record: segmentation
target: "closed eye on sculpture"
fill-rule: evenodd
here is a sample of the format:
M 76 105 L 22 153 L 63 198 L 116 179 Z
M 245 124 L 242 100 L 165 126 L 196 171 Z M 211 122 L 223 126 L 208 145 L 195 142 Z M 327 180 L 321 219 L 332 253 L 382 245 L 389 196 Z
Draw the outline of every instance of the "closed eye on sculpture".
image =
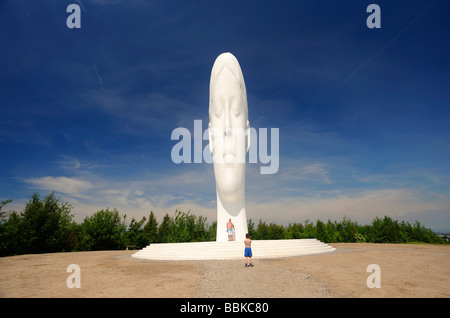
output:
M 224 106 L 223 99 L 220 98 L 219 100 L 218 98 L 214 104 L 214 113 L 217 118 L 220 118 L 223 112 L 224 108 Z
M 239 116 L 242 112 L 242 107 L 240 103 L 240 99 L 236 98 L 233 98 L 231 102 L 231 112 L 235 117 L 239 117 Z

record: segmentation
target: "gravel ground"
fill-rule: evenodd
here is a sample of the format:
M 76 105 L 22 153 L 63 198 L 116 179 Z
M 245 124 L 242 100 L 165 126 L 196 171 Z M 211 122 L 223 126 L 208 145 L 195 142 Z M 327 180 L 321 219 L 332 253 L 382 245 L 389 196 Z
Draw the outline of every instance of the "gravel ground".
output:
M 130 256 L 136 251 L 108 251 L 61 253 L 22 255 L 0 258 L 0 297 L 101 297 L 180 298 L 320 298 L 333 297 L 358 298 L 362 297 L 399 298 L 414 297 L 427 298 L 450 298 L 450 246 L 421 244 L 387 244 L 342 243 L 331 245 L 337 248 L 336 252 L 316 255 L 270 259 L 253 258 L 254 268 L 244 268 L 244 260 L 206 261 L 154 261 L 135 259 Z M 66 283 L 70 273 L 66 270 L 69 264 L 76 264 L 80 266 L 81 288 L 69 288 Z M 381 288 L 368 288 L 367 281 L 370 274 L 367 270 L 369 264 L 378 264 L 380 269 Z
M 200 297 L 221 298 L 300 298 L 308 297 L 311 298 L 322 297 L 320 298 L 335 297 L 326 284 L 313 275 L 306 273 L 296 272 L 276 266 L 276 260 L 265 259 L 254 262 L 254 267 L 245 268 L 243 262 L 234 260 L 218 261 L 206 261 L 202 263 L 202 275 L 197 288 Z

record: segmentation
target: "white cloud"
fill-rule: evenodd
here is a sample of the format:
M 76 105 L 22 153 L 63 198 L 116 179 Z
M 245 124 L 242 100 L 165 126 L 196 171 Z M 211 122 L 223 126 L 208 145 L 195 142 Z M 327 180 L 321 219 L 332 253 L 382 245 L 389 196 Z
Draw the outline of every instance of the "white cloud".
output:
M 74 178 L 69 178 L 63 176 L 59 177 L 45 176 L 47 177 L 25 179 L 25 182 L 29 184 L 33 187 L 39 189 L 53 191 L 70 195 L 77 196 L 90 189 L 94 187 L 92 183 Z
M 63 169 L 70 170 L 76 170 L 81 168 L 81 164 L 78 159 L 74 158 L 71 158 L 67 156 L 61 156 L 62 158 L 63 159 L 55 162 Z
M 289 167 L 285 169 L 281 172 L 283 178 L 287 180 L 294 180 L 311 181 L 321 183 L 332 184 L 331 180 L 330 180 L 328 171 L 325 168 L 325 164 L 315 163 L 301 167 L 293 166 Z

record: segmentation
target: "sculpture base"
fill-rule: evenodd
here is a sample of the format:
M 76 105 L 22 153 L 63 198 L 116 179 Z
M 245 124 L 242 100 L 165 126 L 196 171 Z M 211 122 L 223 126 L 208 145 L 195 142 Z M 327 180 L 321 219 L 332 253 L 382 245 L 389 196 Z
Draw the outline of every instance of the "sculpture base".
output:
M 136 253 L 132 254 L 133 258 L 153 260 L 214 260 L 237 259 L 244 259 L 244 243 L 235 241 L 227 242 L 216 242 L 211 242 L 170 243 L 159 243 L 151 244 Z M 316 254 L 334 252 L 336 249 L 316 239 L 293 239 L 289 240 L 256 240 L 252 241 L 252 249 L 253 257 L 257 259 L 266 258 L 276 258 Z

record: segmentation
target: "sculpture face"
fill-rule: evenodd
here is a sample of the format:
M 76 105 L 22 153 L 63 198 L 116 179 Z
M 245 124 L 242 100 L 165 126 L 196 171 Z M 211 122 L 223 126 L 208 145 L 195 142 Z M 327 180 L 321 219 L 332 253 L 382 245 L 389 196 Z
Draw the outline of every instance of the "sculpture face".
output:
M 245 155 L 249 146 L 249 134 L 246 133 L 249 127 L 247 101 L 245 84 L 241 69 L 237 60 L 231 53 L 223 53 L 216 59 L 211 73 L 210 88 L 209 124 L 210 150 L 213 156 L 214 162 L 214 170 L 218 195 L 223 203 L 233 203 L 244 194 L 245 180 Z

